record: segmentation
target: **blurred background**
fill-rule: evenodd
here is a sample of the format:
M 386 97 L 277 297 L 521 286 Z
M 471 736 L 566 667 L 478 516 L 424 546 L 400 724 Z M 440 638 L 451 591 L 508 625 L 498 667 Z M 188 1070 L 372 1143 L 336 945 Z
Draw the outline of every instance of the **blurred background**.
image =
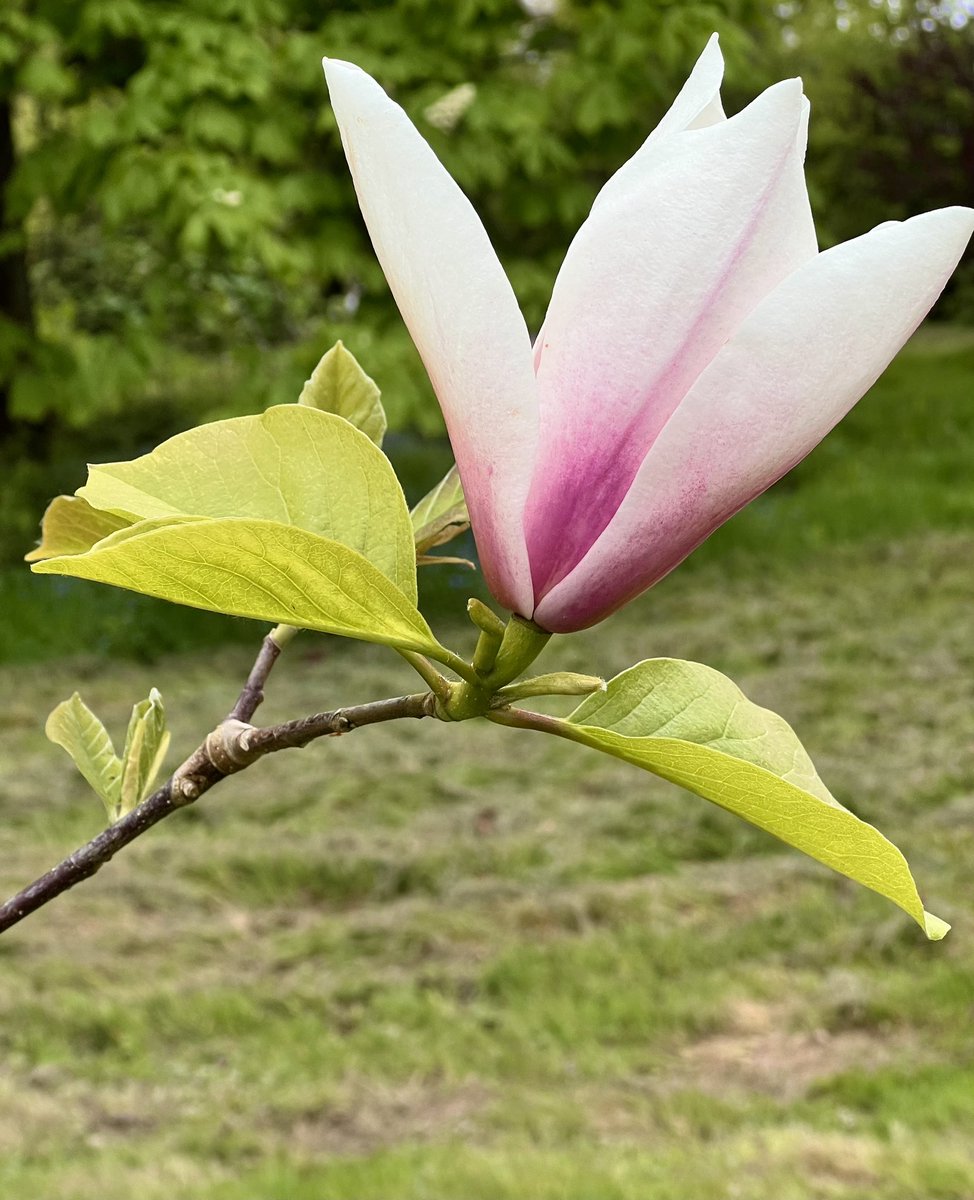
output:
M 936 311 L 870 395 L 805 464 L 716 535 L 676 573 L 605 626 L 551 649 L 548 664 L 610 674 L 639 657 L 665 653 L 709 661 L 795 724 L 836 795 L 907 850 L 930 908 L 959 926 L 945 944 L 928 947 L 901 915 L 698 800 L 578 749 L 525 744 L 517 759 L 493 727 L 461 742 L 437 729 L 369 731 L 256 770 L 144 840 L 98 878 L 0 941 L 0 1179 L 5 1196 L 411 1198 L 972 1198 L 974 1086 L 972 917 L 974 645 L 974 255 L 969 251 Z M 318 62 L 324 53 L 363 65 L 404 105 L 479 210 L 535 330 L 563 253 L 598 189 L 661 117 L 714 28 L 727 60 L 724 106 L 733 113 L 779 77 L 800 73 L 813 106 L 807 175 L 822 245 L 974 195 L 974 4 L 969 0 L 473 0 L 354 3 L 295 0 L 1 0 L 0 13 L 0 674 L 7 711 L 0 737 L 1 884 L 10 892 L 98 830 L 98 809 L 41 731 L 46 712 L 78 686 L 116 732 L 152 682 L 170 702 L 176 756 L 224 711 L 262 630 L 25 569 L 46 500 L 83 483 L 85 462 L 135 456 L 181 428 L 295 399 L 320 354 L 340 337 L 380 385 L 394 434 L 387 443 L 412 499 L 450 462 L 434 397 L 373 257 L 356 205 Z M 295 643 L 272 686 L 268 720 L 413 686 L 388 652 L 311 637 Z M 480 585 L 460 568 L 424 572 L 427 603 L 446 637 L 471 640 L 453 615 Z

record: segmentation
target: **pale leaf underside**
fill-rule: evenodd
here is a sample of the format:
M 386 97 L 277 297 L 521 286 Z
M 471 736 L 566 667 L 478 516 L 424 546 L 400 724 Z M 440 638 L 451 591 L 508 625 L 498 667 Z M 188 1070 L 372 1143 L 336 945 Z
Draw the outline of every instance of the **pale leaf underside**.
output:
M 271 521 L 241 519 L 188 521 L 172 525 L 149 521 L 143 534 L 135 526 L 126 537 L 94 547 L 90 552 L 35 564 L 34 571 L 70 575 L 110 584 L 185 605 L 428 652 L 443 651 L 413 602 L 368 560 L 345 545 L 298 528 Z

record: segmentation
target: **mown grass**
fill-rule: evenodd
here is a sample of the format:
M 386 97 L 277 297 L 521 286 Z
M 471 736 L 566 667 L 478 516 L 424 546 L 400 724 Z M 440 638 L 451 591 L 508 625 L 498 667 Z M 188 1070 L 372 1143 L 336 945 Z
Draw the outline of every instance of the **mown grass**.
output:
M 543 664 L 611 673 L 646 655 L 671 654 L 709 661 L 793 722 L 835 793 L 907 852 L 928 907 L 956 926 L 946 941 L 933 945 L 897 910 L 691 796 L 593 751 L 494 726 L 413 723 L 369 729 L 263 762 L 157 828 L 88 883 L 0 939 L 0 1195 L 98 1200 L 183 1196 L 222 1200 L 710 1200 L 968 1200 L 974 1193 L 974 983 L 973 823 L 974 523 L 962 520 L 974 492 L 960 465 L 974 443 L 969 346 L 916 347 L 885 384 L 885 416 L 863 415 L 836 461 L 809 462 L 794 486 L 738 520 L 697 559 L 601 628 L 552 645 Z M 101 807 L 42 734 L 43 714 L 77 687 L 119 734 L 132 701 L 159 685 L 173 717 L 175 761 L 223 711 L 250 661 L 247 647 L 229 645 L 138 663 L 96 657 L 0 668 L 6 715 L 0 738 L 0 890 L 13 890 L 98 829 Z M 295 642 L 275 671 L 263 715 L 269 720 L 412 688 L 409 670 L 386 650 L 308 636 Z M 436 628 L 465 651 L 473 635 L 442 616 Z

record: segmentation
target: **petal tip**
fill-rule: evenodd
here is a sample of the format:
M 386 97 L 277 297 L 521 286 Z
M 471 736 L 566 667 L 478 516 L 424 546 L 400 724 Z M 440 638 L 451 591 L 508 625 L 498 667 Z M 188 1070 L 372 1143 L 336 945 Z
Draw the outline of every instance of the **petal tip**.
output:
M 723 57 L 719 39 L 719 33 L 715 30 L 710 36 L 700 56 L 701 60 L 705 58 L 713 58 L 718 60 L 723 64 Z
M 940 211 L 944 214 L 944 218 L 956 227 L 957 231 L 969 237 L 974 233 L 974 208 L 958 205 L 947 207 Z
M 804 97 L 804 86 L 802 76 L 795 76 L 779 81 L 779 83 L 773 86 L 780 90 L 780 94 L 787 97 L 794 102 L 800 102 Z
M 691 72 L 691 78 L 703 76 L 711 78 L 715 89 L 718 91 L 723 77 L 725 64 L 719 41 L 719 34 L 715 31 L 709 38 L 698 58 Z
M 342 77 L 360 76 L 370 78 L 367 73 L 355 64 L 347 61 L 323 55 L 321 62 L 323 71 L 330 86 Z
M 929 247 L 938 248 L 945 253 L 959 258 L 974 232 L 974 208 L 958 205 L 932 210 L 918 215 L 903 222 L 889 222 L 889 226 L 911 231 L 912 235 L 923 239 Z
M 806 111 L 806 102 L 801 77 L 793 77 L 773 84 L 760 93 L 748 106 L 739 112 L 733 120 L 743 119 L 754 122 L 764 128 L 771 124 L 793 127 L 797 129 L 804 119 Z

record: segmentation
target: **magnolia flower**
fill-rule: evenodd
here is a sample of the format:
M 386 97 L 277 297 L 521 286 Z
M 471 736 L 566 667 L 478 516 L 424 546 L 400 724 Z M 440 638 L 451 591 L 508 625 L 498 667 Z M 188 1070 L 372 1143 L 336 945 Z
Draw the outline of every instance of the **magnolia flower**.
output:
M 451 438 L 487 583 L 503 605 L 552 632 L 568 632 L 594 624 L 661 579 L 722 523 L 800 462 L 870 387 L 935 302 L 974 229 L 974 210 L 955 206 L 880 226 L 863 236 L 819 254 L 803 174 L 808 108 L 797 78 L 773 85 L 736 116 L 725 118 L 718 93 L 724 65 L 714 36 L 669 111 L 637 152 L 604 186 L 568 251 L 534 347 L 509 282 L 475 211 L 409 119 L 372 78 L 351 64 L 325 59 L 325 73 L 358 197 L 380 263 L 436 391 Z

